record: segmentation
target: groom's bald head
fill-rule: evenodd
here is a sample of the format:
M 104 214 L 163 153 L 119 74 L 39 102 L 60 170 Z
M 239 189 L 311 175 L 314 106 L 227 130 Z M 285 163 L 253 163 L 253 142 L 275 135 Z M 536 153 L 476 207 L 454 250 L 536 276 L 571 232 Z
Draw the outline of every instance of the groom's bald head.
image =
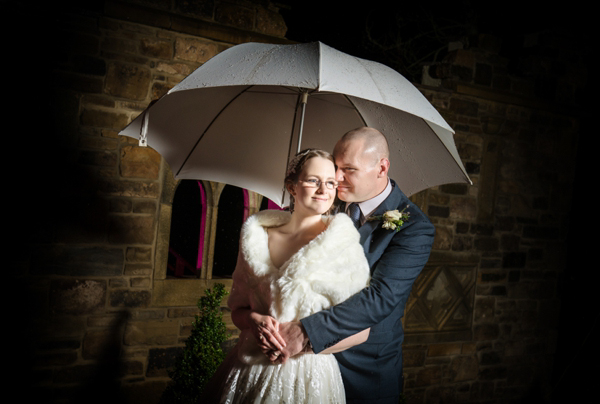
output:
M 347 132 L 337 143 L 334 148 L 333 153 L 337 167 L 336 176 L 338 183 L 338 197 L 342 200 L 348 202 L 360 202 L 370 199 L 383 191 L 388 184 L 389 158 L 389 148 L 385 136 L 379 131 L 373 128 L 362 127 Z
M 363 155 L 372 159 L 374 164 L 380 161 L 382 158 L 389 159 L 389 148 L 387 140 L 381 132 L 374 128 L 365 127 L 361 127 L 350 131 L 343 135 L 334 148 L 334 156 L 335 154 L 335 150 L 343 147 L 350 143 L 350 142 L 361 145 Z

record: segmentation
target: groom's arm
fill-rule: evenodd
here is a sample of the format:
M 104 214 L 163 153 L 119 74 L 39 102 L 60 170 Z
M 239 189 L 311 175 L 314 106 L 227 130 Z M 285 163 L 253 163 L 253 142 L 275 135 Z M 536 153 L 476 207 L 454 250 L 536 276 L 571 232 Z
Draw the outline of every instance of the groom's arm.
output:
M 374 326 L 392 313 L 399 304 L 403 309 L 415 280 L 428 260 L 434 238 L 435 228 L 425 217 L 424 220 L 412 223 L 394 236 L 374 268 L 369 286 L 342 303 L 307 317 L 298 322 L 285 324 L 283 337 L 288 343 L 289 350 L 284 350 L 285 357 L 296 355 L 294 351 L 309 341 L 314 352 L 318 353 L 342 340 L 367 328 Z

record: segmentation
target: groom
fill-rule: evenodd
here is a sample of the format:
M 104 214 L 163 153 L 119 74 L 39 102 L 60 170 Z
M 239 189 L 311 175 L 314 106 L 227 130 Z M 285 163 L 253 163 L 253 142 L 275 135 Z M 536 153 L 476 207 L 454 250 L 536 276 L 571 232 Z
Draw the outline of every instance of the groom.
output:
M 387 175 L 390 166 L 388 144 L 383 134 L 372 128 L 358 128 L 347 133 L 338 141 L 333 152 L 337 168 L 336 179 L 339 183 L 338 197 L 346 203 L 345 212 L 352 216 L 351 211 L 354 206 L 358 206 L 360 240 L 371 268 L 371 280 L 369 286 L 343 303 L 305 318 L 300 321 L 282 324 L 279 331 L 287 344 L 282 353 L 282 362 L 298 353 L 310 343 L 314 352 L 318 353 L 345 338 L 367 328 L 371 327 L 370 336 L 366 342 L 335 355 L 341 368 L 348 403 L 384 403 L 397 404 L 403 387 L 402 358 L 401 347 L 404 335 L 401 322 L 406 302 L 414 282 L 428 260 L 434 237 L 435 229 L 428 219 L 402 192 Z M 405 210 L 410 216 L 398 231 L 384 229 L 380 220 L 366 220 L 392 210 Z

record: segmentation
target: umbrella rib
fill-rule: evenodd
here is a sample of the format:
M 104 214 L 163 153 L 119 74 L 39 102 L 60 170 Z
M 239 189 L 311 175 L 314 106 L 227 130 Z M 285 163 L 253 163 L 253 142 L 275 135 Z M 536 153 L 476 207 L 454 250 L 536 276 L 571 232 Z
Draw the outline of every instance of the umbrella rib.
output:
M 354 110 L 358 115 L 363 123 L 364 126 L 368 126 L 365 119 L 364 118 L 355 104 L 348 95 L 344 94 L 342 94 L 352 106 Z
M 368 126 L 362 115 L 360 113 L 358 109 L 352 101 L 349 96 L 344 94 L 344 96 L 352 106 L 363 122 L 365 126 Z M 457 161 L 453 157 L 452 159 L 455 164 L 463 174 L 469 183 L 472 184 L 471 180 L 468 176 L 465 171 Z M 435 138 L 452 158 L 452 154 L 446 145 L 440 138 L 440 137 L 436 135 Z M 435 132 L 428 121 L 421 117 L 417 117 L 420 119 L 434 132 Z
M 440 143 L 443 148 L 450 156 L 453 163 L 457 166 L 464 176 L 468 182 L 471 186 L 473 183 L 462 164 L 462 161 L 459 162 L 454 159 L 453 155 L 445 143 L 437 134 L 432 126 L 429 121 L 421 117 L 419 117 L 430 129 L 432 132 L 436 133 L 435 140 Z
M 289 139 L 288 154 L 284 171 L 287 176 L 287 166 L 291 158 L 291 154 L 294 135 L 294 128 L 296 127 L 296 123 L 298 118 L 298 110 L 306 96 L 310 93 L 309 89 L 304 89 L 290 88 L 290 89 L 299 91 L 298 99 L 295 111 Z M 299 153 L 301 137 L 298 140 L 297 148 Z M 282 192 L 282 202 L 285 197 L 285 186 Z M 301 119 L 304 119 L 304 116 L 302 115 Z M 302 129 L 302 121 L 300 125 Z M 301 136 L 301 133 L 298 134 Z
M 234 97 L 230 100 L 228 102 L 219 112 L 219 113 L 215 115 L 209 124 L 193 146 L 183 162 L 177 171 L 176 176 L 179 174 L 193 153 L 204 136 L 220 116 L 227 108 L 232 103 L 239 97 L 248 90 L 254 86 L 250 85 L 245 88 L 245 89 L 241 91 Z

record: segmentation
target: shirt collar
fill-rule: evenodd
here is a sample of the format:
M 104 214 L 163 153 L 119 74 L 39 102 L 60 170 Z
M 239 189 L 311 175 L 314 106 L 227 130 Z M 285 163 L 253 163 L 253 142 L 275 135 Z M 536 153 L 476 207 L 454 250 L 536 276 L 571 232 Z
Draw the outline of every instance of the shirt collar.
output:
M 392 186 L 391 182 L 388 177 L 387 185 L 383 192 L 372 198 L 368 200 L 358 203 L 362 213 L 361 218 L 362 224 L 375 210 L 390 194 L 392 191 Z M 346 207 L 346 211 L 349 204 L 347 202 Z

